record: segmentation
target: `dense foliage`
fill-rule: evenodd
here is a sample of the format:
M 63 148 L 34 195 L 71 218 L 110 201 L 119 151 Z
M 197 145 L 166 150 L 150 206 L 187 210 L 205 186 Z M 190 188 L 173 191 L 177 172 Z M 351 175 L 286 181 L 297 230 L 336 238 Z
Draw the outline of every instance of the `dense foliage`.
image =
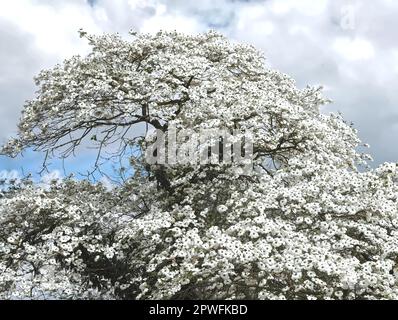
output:
M 130 161 L 135 174 L 119 187 L 108 190 L 100 184 L 67 180 L 53 183 L 49 188 L 37 187 L 26 181 L 2 194 L 0 200 L 0 298 L 147 299 L 191 298 L 204 299 L 394 299 L 398 298 L 397 165 L 387 163 L 374 171 L 365 167 L 367 156 L 357 152 L 360 143 L 356 131 L 338 115 L 320 113 L 319 107 L 329 101 L 322 97 L 320 88 L 298 89 L 288 76 L 267 68 L 262 54 L 250 46 L 232 43 L 215 32 L 194 36 L 162 32 L 155 35 L 133 34 L 133 42 L 126 41 L 115 35 L 91 36 L 81 32 L 94 48 L 88 57 L 75 57 L 52 69 L 41 72 L 37 79 L 39 90 L 36 98 L 26 104 L 19 126 L 19 136 L 4 147 L 3 153 L 15 155 L 27 148 L 45 151 L 48 156 L 69 156 L 84 141 L 90 141 L 98 150 L 96 167 L 111 157 L 124 157 L 130 147 L 140 150 Z M 167 133 L 172 126 L 194 135 L 205 129 L 250 132 L 253 145 L 253 157 L 248 171 L 238 164 L 219 161 L 202 164 L 184 161 L 173 163 L 147 163 L 143 155 L 154 138 L 151 128 Z M 111 156 L 103 155 L 106 148 L 113 151 Z

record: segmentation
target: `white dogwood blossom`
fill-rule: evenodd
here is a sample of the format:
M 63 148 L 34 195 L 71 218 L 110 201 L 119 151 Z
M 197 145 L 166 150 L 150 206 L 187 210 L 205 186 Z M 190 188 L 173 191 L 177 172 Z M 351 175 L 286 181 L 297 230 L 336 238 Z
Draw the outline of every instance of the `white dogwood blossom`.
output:
M 123 157 L 128 145 L 141 150 L 130 162 L 135 174 L 121 186 L 108 191 L 100 185 L 68 180 L 44 189 L 25 184 L 3 192 L 0 201 L 0 297 L 34 298 L 123 299 L 398 299 L 398 169 L 395 163 L 387 163 L 372 171 L 366 166 L 367 155 L 359 153 L 360 142 L 355 129 L 344 121 L 340 115 L 320 113 L 319 107 L 329 102 L 321 96 L 321 88 L 298 89 L 291 77 L 266 67 L 263 55 L 251 46 L 233 43 L 214 31 L 192 37 L 173 32 L 160 32 L 156 35 L 134 34 L 131 43 L 115 35 L 89 36 L 82 32 L 94 49 L 87 57 L 74 57 L 51 69 L 41 72 L 37 79 L 39 90 L 36 98 L 26 104 L 19 126 L 19 135 L 4 147 L 3 152 L 13 156 L 28 147 L 44 151 L 49 155 L 69 156 L 85 139 L 97 146 L 99 159 L 106 147 L 111 147 L 115 155 Z M 128 137 L 129 132 L 141 124 L 167 133 L 172 126 L 193 136 L 204 129 L 242 132 L 234 138 L 240 140 L 249 132 L 254 147 L 249 172 L 233 162 L 176 163 L 147 163 L 143 156 L 154 140 L 154 135 Z

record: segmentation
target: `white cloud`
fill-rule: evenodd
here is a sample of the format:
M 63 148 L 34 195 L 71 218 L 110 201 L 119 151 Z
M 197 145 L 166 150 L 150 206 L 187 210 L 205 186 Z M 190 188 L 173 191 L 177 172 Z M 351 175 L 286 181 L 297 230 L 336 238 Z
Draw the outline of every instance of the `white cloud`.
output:
M 333 47 L 336 51 L 338 53 L 344 58 L 351 61 L 360 60 L 368 60 L 374 57 L 375 53 L 375 49 L 370 41 L 363 39 L 351 39 L 347 37 L 338 37 L 334 42 Z
M 299 25 L 291 25 L 293 26 L 289 27 L 289 33 L 294 36 L 294 35 L 298 35 L 302 34 L 303 35 L 309 36 L 311 35 L 311 31 L 307 26 Z
M 395 74 L 398 74 L 398 47 L 397 49 L 393 49 L 391 55 L 392 53 L 392 60 L 393 60 L 392 62 L 393 70 Z
M 200 31 L 205 28 L 197 21 L 188 17 L 176 15 L 175 13 L 169 13 L 167 10 L 167 5 L 161 4 L 156 7 L 155 15 L 144 21 L 140 29 L 141 32 L 156 33 L 161 29 L 167 31 L 182 30 L 186 33 L 194 34 Z
M 75 1 L 61 2 L 65 5 L 54 5 L 26 0 L 20 0 L 18 1 L 8 1 L 1 5 L 0 18 L 13 23 L 22 31 L 32 35 L 37 49 L 41 51 L 45 54 L 56 55 L 60 57 L 64 57 L 81 52 L 86 48 L 84 42 L 78 41 L 78 37 L 77 30 L 82 27 L 91 32 L 101 32 L 94 19 L 95 15 L 88 4 L 84 1 Z
M 281 1 L 273 0 L 271 6 L 271 10 L 276 14 L 286 14 L 293 10 L 297 11 L 300 13 L 310 16 L 314 16 L 322 14 L 326 9 L 328 4 L 328 0 L 319 0 L 315 1 L 311 0 L 299 0 L 301 1 L 293 0 L 283 0 Z

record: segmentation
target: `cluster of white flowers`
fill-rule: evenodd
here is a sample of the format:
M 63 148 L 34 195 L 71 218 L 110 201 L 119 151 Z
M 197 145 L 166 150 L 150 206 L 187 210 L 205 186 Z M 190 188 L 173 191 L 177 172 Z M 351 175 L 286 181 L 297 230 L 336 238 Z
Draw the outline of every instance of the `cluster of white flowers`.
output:
M 300 91 L 288 76 L 265 67 L 262 54 L 250 46 L 231 43 L 221 35 L 211 32 L 196 36 L 188 36 L 177 33 L 160 32 L 156 35 L 136 34 L 133 42 L 127 42 L 114 35 L 87 36 L 94 50 L 85 58 L 75 57 L 51 70 L 43 71 L 37 79 L 40 89 L 37 98 L 26 105 L 19 129 L 19 137 L 6 145 L 4 150 L 11 155 L 28 146 L 51 152 L 64 145 L 65 139 L 83 131 L 82 138 L 71 138 L 72 147 L 77 146 L 92 129 L 109 128 L 102 137 L 95 137 L 103 146 L 110 139 L 123 139 L 125 131 L 119 129 L 142 123 L 167 131 L 169 125 L 197 132 L 203 128 L 218 130 L 248 130 L 252 133 L 254 157 L 250 174 L 238 169 L 233 164 L 179 165 L 146 164 L 139 156 L 131 161 L 135 173 L 123 186 L 109 190 L 86 182 L 63 181 L 47 189 L 28 186 L 5 191 L 0 200 L 0 297 L 115 298 L 158 299 L 178 298 L 223 299 L 398 299 L 398 169 L 396 164 L 387 163 L 375 170 L 360 169 L 369 157 L 356 151 L 360 145 L 356 130 L 346 124 L 340 115 L 322 115 L 318 107 L 328 102 L 322 97 L 320 88 L 308 87 Z M 136 147 L 145 153 L 146 144 L 138 140 Z
M 0 299 L 23 299 L 28 298 L 37 299 L 56 298 L 73 299 L 84 298 L 114 298 L 113 278 L 106 275 L 113 273 L 114 265 L 112 261 L 115 253 L 115 246 L 111 237 L 126 214 L 117 213 L 120 209 L 114 194 L 108 193 L 103 186 L 66 180 L 47 188 L 37 188 L 30 185 L 20 185 L 18 189 L 5 191 L 0 198 Z

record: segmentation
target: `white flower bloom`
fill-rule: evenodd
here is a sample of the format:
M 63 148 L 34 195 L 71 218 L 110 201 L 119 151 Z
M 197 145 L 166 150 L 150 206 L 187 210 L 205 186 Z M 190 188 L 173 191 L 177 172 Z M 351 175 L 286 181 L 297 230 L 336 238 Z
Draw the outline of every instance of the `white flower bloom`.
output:
M 217 211 L 220 213 L 225 213 L 228 209 L 228 207 L 224 205 L 220 205 L 217 207 Z
M 158 299 L 185 298 L 212 299 L 375 299 L 398 299 L 397 271 L 398 243 L 398 170 L 396 164 L 387 163 L 374 170 L 358 170 L 367 157 L 356 152 L 360 142 L 355 129 L 345 123 L 340 115 L 319 113 L 319 107 L 328 101 L 322 97 L 320 88 L 307 87 L 301 91 L 288 76 L 266 67 L 262 54 L 250 46 L 232 43 L 214 31 L 192 37 L 173 32 L 161 32 L 155 35 L 136 34 L 131 42 L 114 35 L 92 36 L 82 32 L 95 50 L 86 57 L 73 57 L 52 69 L 41 72 L 37 79 L 40 89 L 36 98 L 26 104 L 19 128 L 19 136 L 4 147 L 4 151 L 12 155 L 30 146 L 55 155 L 62 144 L 69 142 L 65 149 L 73 152 L 81 140 L 67 140 L 84 134 L 99 151 L 102 160 L 107 145 L 118 154 L 124 154 L 131 147 L 139 153 L 129 161 L 135 174 L 117 188 L 66 178 L 41 187 L 20 179 L 0 194 L 0 299 L 39 299 L 45 296 L 62 299 Z M 253 145 L 253 159 L 245 159 L 239 164 L 219 161 L 228 158 L 228 139 L 213 138 L 213 145 L 199 141 L 192 151 L 205 157 L 217 144 L 227 148 L 204 163 L 162 163 L 160 145 L 156 164 L 142 158 L 158 138 L 155 131 L 145 139 L 129 140 L 127 132 L 140 123 L 169 134 L 172 127 L 190 132 L 189 137 L 200 136 L 204 129 L 231 132 L 238 130 L 229 143 L 236 144 L 250 138 Z M 243 152 L 233 152 L 230 160 L 243 156 Z M 167 134 L 165 146 L 173 145 L 172 137 Z M 173 158 L 173 150 L 168 150 L 165 159 Z

